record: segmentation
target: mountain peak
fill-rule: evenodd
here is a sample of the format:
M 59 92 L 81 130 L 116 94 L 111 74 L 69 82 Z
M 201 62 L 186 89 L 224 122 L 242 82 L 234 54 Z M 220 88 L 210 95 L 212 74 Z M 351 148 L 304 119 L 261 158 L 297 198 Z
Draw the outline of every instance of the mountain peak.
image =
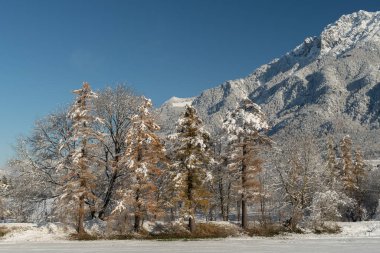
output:
M 332 51 L 335 55 L 339 55 L 356 46 L 361 42 L 373 41 L 378 42 L 380 41 L 380 12 L 369 12 L 361 10 L 348 15 L 344 15 L 334 23 L 327 26 L 320 35 L 321 45 L 321 54 L 326 54 Z

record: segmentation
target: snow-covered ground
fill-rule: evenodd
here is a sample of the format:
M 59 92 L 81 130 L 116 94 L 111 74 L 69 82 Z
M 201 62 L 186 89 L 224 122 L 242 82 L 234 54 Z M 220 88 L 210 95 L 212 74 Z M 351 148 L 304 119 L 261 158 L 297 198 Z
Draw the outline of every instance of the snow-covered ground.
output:
M 374 253 L 379 252 L 380 246 L 380 240 L 372 238 L 359 238 L 361 239 L 352 238 L 348 239 L 340 238 L 334 239 L 303 239 L 295 240 L 273 239 L 237 239 L 194 241 L 138 241 L 134 240 L 130 241 L 101 241 L 79 242 L 50 242 L 16 243 L 4 242 L 0 243 L 0 252 L 13 253 L 40 252 L 69 253 L 110 253 L 123 252 L 176 253 L 225 253 L 229 252 L 246 253 L 258 252 L 295 253 L 338 253 L 342 252 L 347 253 Z
M 241 253 L 250 252 L 290 252 L 294 253 L 303 252 L 319 252 L 370 253 L 379 252 L 380 246 L 380 222 L 338 223 L 342 228 L 342 233 L 334 235 L 317 235 L 309 233 L 305 234 L 300 234 L 284 235 L 272 238 L 258 238 L 244 237 L 215 240 L 183 241 L 140 241 L 136 240 L 120 241 L 89 241 L 85 242 L 71 241 L 66 240 L 66 235 L 74 231 L 67 231 L 65 227 L 59 224 L 47 224 L 42 226 L 38 226 L 33 224 L 0 224 L 0 226 L 6 226 L 14 231 L 0 240 L 0 252 L 14 253 L 35 252 L 71 252 L 69 253 L 104 252 L 110 253 L 119 252 L 169 252 L 173 253 L 178 252 L 202 252 L 209 253 L 216 252 L 220 253 L 229 252 L 237 252 Z

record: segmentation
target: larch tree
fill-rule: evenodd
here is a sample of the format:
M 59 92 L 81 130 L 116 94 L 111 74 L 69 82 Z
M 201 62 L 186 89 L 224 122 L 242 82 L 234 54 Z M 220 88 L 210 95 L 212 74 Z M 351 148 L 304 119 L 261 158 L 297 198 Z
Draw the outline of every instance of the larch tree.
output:
M 269 128 L 264 115 L 259 106 L 247 98 L 242 101 L 240 107 L 228 114 L 223 126 L 228 135 L 228 139 L 230 146 L 229 162 L 230 173 L 233 173 L 239 181 L 239 191 L 241 195 L 241 219 L 243 229 L 248 229 L 248 202 L 257 196 L 260 192 L 258 176 L 262 169 L 263 160 L 261 159 L 259 154 L 262 150 L 264 146 L 270 145 L 270 140 L 262 132 Z
M 354 170 L 354 166 L 352 156 L 352 142 L 351 137 L 347 135 L 343 137 L 340 143 L 341 155 L 342 156 L 343 174 L 342 180 L 344 188 L 347 192 L 352 192 L 356 187 L 355 180 L 353 172 Z
M 210 134 L 204 129 L 203 124 L 196 111 L 192 106 L 186 106 L 185 111 L 177 123 L 176 129 L 176 133 L 171 136 L 174 141 L 174 146 L 173 151 L 174 155 L 173 168 L 176 174 L 174 179 L 176 190 L 182 203 L 182 208 L 181 210 L 183 217 L 188 219 L 188 228 L 191 233 L 195 231 L 196 225 L 195 221 L 196 209 L 203 208 L 208 205 L 209 191 L 206 182 L 210 182 L 212 178 L 211 171 L 208 167 L 213 161 L 210 150 Z
M 103 137 L 102 134 L 94 130 L 93 125 L 96 121 L 102 121 L 93 115 L 93 99 L 98 96 L 94 93 L 88 83 L 84 83 L 82 88 L 72 92 L 77 95 L 76 100 L 68 114 L 69 118 L 72 122 L 71 130 L 68 137 L 60 143 L 63 149 L 67 143 L 74 143 L 75 149 L 68 152 L 66 157 L 58 167 L 66 172 L 62 179 L 61 195 L 58 202 L 58 208 L 61 212 L 65 212 L 77 209 L 77 213 L 73 215 L 77 219 L 76 224 L 76 228 L 79 235 L 85 234 L 84 223 L 86 215 L 86 208 L 89 204 L 93 213 L 98 198 L 94 195 L 95 184 L 94 184 L 96 177 L 93 171 L 93 167 L 99 163 L 94 153 Z
M 160 210 L 160 206 L 156 197 L 156 193 L 158 189 L 158 181 L 164 170 L 163 169 L 167 160 L 164 147 L 160 139 L 156 133 L 160 128 L 155 122 L 154 118 L 150 111 L 152 106 L 151 100 L 143 98 L 143 104 L 139 109 L 139 113 L 132 118 L 132 123 L 130 128 L 127 132 L 125 141 L 126 149 L 124 156 L 122 157 L 122 161 L 128 172 L 122 183 L 123 187 L 119 192 L 121 196 L 118 206 L 115 208 L 114 213 L 123 211 L 129 207 L 132 209 L 134 220 L 134 231 L 139 232 L 141 228 L 141 224 L 145 216 L 150 215 L 156 216 Z
M 332 190 L 339 186 L 336 185 L 339 184 L 338 180 L 340 180 L 340 172 L 339 167 L 336 160 L 336 152 L 333 138 L 329 135 L 327 142 L 327 169 L 325 173 L 326 180 L 326 184 L 330 190 Z

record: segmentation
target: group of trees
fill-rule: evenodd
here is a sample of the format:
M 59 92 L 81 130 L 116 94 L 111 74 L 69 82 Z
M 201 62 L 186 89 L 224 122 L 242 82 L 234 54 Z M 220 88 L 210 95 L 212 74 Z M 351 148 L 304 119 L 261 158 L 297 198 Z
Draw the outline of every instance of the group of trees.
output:
M 189 231 L 193 232 L 196 228 L 196 219 L 202 216 L 207 220 L 237 220 L 245 230 L 249 227 L 249 218 L 254 218 L 262 225 L 279 221 L 295 230 L 301 221 L 310 220 L 321 222 L 328 220 L 361 220 L 376 213 L 378 195 L 368 191 L 364 187 L 368 173 L 359 149 L 353 152 L 351 139 L 347 136 L 342 139 L 339 152 L 331 137 L 324 154 L 312 133 L 296 131 L 291 139 L 273 141 L 266 134 L 269 127 L 265 117 L 259 106 L 248 99 L 244 99 L 236 110 L 229 112 L 221 128 L 209 133 L 193 107 L 187 105 L 177 124 L 176 132 L 168 136 L 162 136 L 150 100 L 136 94 L 124 85 L 94 93 L 86 82 L 81 89 L 74 91 L 75 101 L 69 109 L 62 109 L 37 122 L 31 135 L 18 140 L 16 157 L 10 163 L 9 182 L 1 184 L 0 215 L 7 199 L 7 213 L 20 221 L 34 220 L 63 221 L 75 225 L 79 234 L 85 233 L 84 220 L 98 218 L 136 232 L 140 232 L 142 223 L 147 220 L 186 221 Z

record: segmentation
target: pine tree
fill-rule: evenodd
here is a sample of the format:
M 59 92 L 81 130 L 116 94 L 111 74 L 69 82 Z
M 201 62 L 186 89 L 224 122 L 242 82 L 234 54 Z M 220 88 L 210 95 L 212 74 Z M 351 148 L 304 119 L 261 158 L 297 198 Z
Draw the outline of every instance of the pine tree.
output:
M 240 180 L 239 191 L 241 194 L 241 205 L 242 227 L 247 230 L 248 226 L 248 215 L 247 210 L 249 200 L 253 199 L 260 191 L 258 175 L 262 169 L 263 160 L 260 158 L 259 153 L 263 148 L 263 146 L 270 145 L 270 140 L 266 136 L 262 134 L 262 131 L 268 129 L 268 125 L 265 119 L 265 117 L 259 106 L 247 98 L 241 102 L 240 107 L 228 114 L 223 126 L 228 135 L 231 151 L 229 157 L 229 164 L 230 172 L 236 175 L 236 178 Z
M 151 100 L 143 98 L 143 104 L 139 110 L 139 114 L 133 117 L 131 128 L 127 131 L 126 140 L 126 151 L 122 159 L 122 163 L 126 166 L 128 172 L 127 177 L 122 183 L 124 188 L 122 192 L 123 196 L 116 211 L 122 211 L 128 205 L 132 206 L 134 217 L 134 231 L 139 233 L 143 217 L 150 214 L 157 215 L 160 209 L 159 201 L 157 198 L 158 184 L 163 172 L 162 168 L 167 161 L 165 150 L 161 141 L 155 132 L 161 128 L 155 122 L 153 117 L 150 112 L 152 105 Z
M 176 173 L 174 180 L 178 194 L 183 202 L 182 208 L 182 212 L 186 219 L 188 217 L 188 227 L 190 232 L 194 232 L 195 228 L 195 216 L 197 208 L 208 205 L 209 192 L 206 183 L 211 180 L 211 174 L 208 166 L 212 161 L 210 150 L 210 136 L 208 132 L 204 130 L 202 121 L 198 116 L 196 110 L 191 106 L 186 106 L 184 113 L 177 123 L 177 133 L 171 136 L 171 138 L 175 139 L 174 150 L 174 169 Z
M 92 170 L 93 165 L 98 162 L 94 157 L 93 152 L 96 148 L 98 143 L 102 138 L 102 134 L 95 131 L 92 127 L 95 121 L 101 121 L 93 116 L 92 107 L 92 101 L 97 95 L 91 89 L 89 83 L 84 83 L 82 88 L 72 92 L 77 95 L 76 101 L 69 112 L 68 116 L 72 123 L 70 134 L 67 139 L 62 141 L 61 145 L 63 148 L 66 142 L 74 143 L 75 149 L 66 155 L 66 159 L 57 167 L 68 172 L 62 179 L 61 197 L 59 198 L 58 209 L 63 214 L 72 210 L 77 210 L 76 219 L 77 219 L 76 226 L 78 234 L 81 235 L 85 234 L 84 221 L 86 214 L 86 204 L 91 204 L 93 210 L 97 198 L 92 191 L 96 188 L 94 182 L 96 178 Z

